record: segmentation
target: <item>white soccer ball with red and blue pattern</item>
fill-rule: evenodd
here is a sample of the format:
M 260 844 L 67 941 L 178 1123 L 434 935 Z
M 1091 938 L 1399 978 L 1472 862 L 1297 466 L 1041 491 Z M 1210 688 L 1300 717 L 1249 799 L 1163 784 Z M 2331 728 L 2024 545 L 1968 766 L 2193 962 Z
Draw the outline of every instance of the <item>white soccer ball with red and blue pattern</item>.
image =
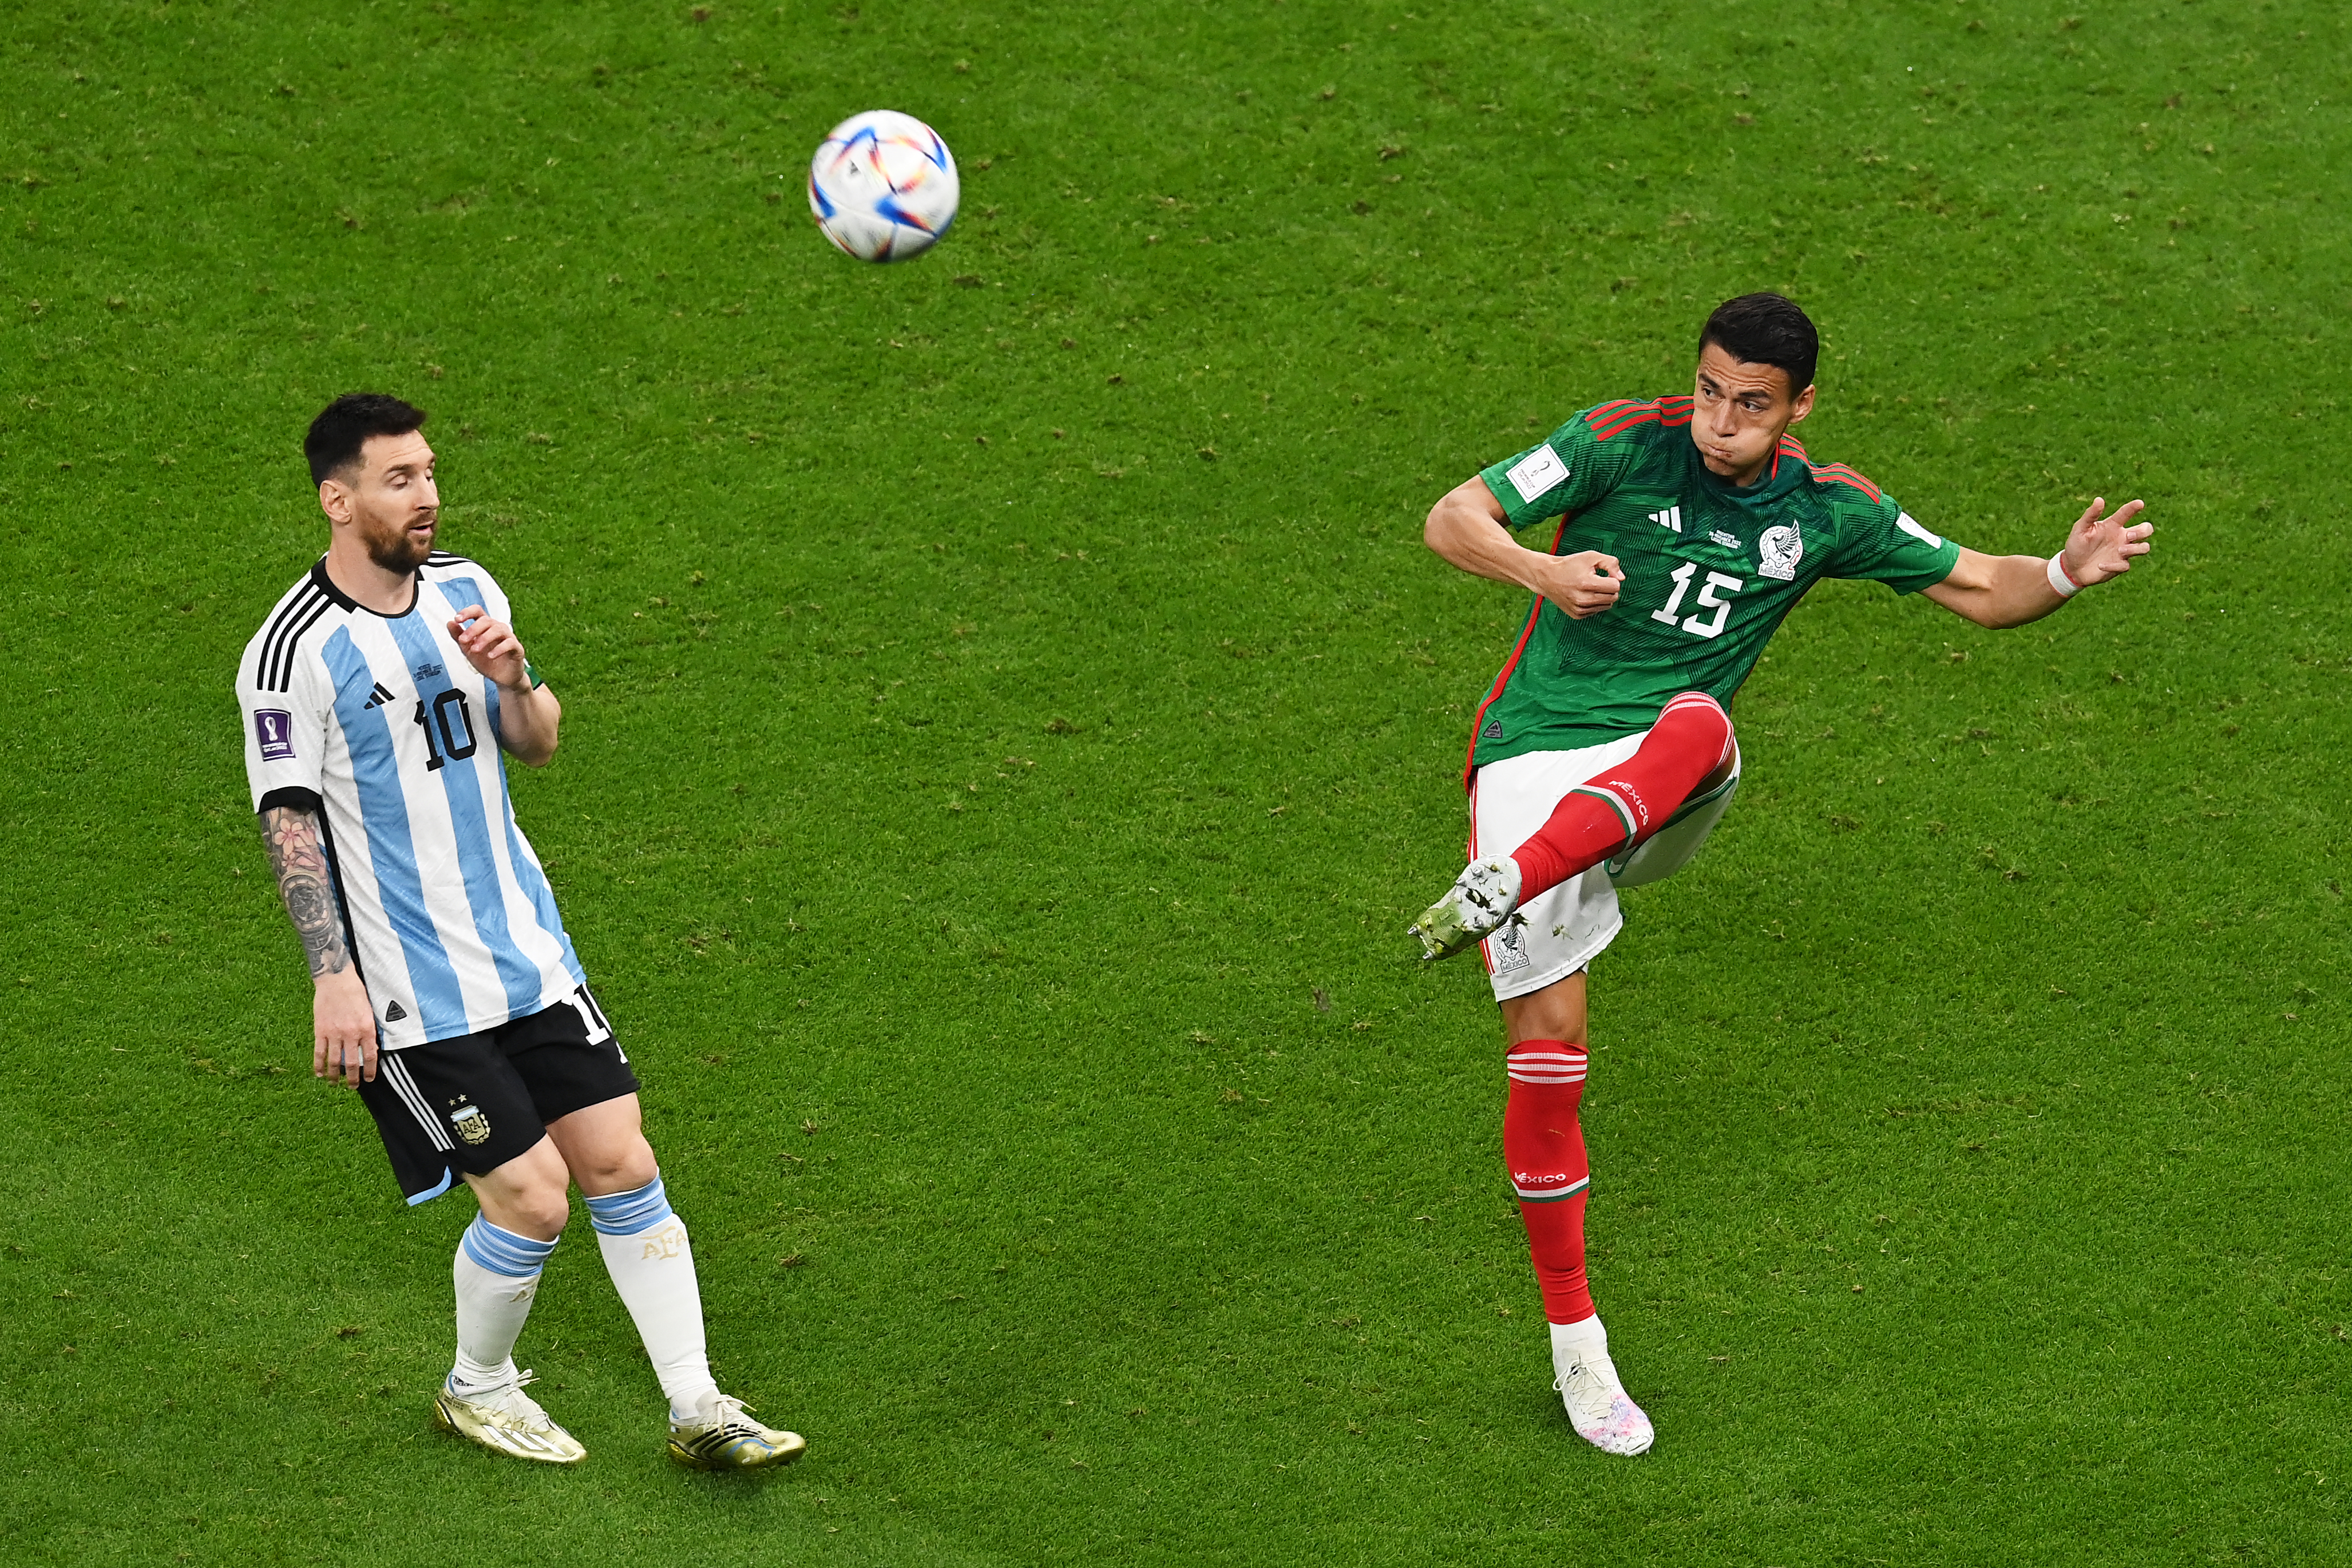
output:
M 907 258 L 926 250 L 945 233 L 955 216 L 960 197 L 960 180 L 954 160 L 943 140 L 929 126 L 907 113 L 873 110 L 844 121 L 830 132 L 812 161 L 808 187 L 810 207 L 825 237 L 842 251 L 861 260 L 885 262 Z

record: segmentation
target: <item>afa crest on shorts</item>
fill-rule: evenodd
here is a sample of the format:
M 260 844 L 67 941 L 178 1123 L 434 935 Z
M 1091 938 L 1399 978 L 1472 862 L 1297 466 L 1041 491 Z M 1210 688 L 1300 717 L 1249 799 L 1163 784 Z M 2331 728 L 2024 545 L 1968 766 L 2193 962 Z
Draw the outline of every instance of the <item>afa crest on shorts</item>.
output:
M 492 1129 L 487 1118 L 478 1107 L 469 1102 L 459 1105 L 450 1112 L 450 1120 L 457 1133 L 467 1145 L 479 1145 L 490 1136 Z

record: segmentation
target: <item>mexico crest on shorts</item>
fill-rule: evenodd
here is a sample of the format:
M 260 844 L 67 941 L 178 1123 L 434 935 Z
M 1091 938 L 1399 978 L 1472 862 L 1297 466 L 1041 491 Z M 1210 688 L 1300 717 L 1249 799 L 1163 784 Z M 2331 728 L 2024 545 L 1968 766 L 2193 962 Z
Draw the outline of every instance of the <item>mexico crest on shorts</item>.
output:
M 1792 581 L 1803 550 L 1801 532 L 1796 527 L 1776 526 L 1763 532 L 1759 543 L 1759 570 L 1761 575 L 1783 581 Z
M 1522 932 L 1523 921 L 1515 917 L 1488 940 L 1492 973 L 1499 975 L 1528 968 L 1531 962 Z
M 450 1119 L 457 1132 L 469 1145 L 478 1145 L 488 1138 L 492 1130 L 487 1119 L 478 1107 L 465 1102 L 450 1112 Z

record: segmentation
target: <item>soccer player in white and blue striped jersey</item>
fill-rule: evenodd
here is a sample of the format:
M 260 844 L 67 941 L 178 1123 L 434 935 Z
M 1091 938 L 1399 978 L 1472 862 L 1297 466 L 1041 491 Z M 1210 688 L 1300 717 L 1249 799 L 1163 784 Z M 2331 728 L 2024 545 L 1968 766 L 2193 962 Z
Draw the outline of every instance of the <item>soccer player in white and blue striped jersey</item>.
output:
M 394 397 L 365 393 L 338 398 L 312 423 L 304 447 L 331 531 L 329 550 L 280 600 L 246 649 L 237 678 L 250 789 L 286 907 L 306 947 L 314 984 L 314 1075 L 352 1085 L 372 1112 L 407 1202 L 420 1205 L 464 1180 L 479 1203 L 454 1258 L 457 1355 L 435 1405 L 437 1424 L 500 1453 L 562 1464 L 586 1452 L 525 1393 L 511 1353 L 579 1184 L 611 1277 L 635 1321 L 670 1405 L 670 1454 L 700 1469 L 750 1468 L 790 1461 L 805 1447 L 799 1436 L 756 1423 L 712 1381 L 693 1256 L 642 1130 L 637 1081 L 592 993 L 541 867 L 511 813 L 500 752 L 541 767 L 555 754 L 562 710 L 514 636 L 506 595 L 477 563 L 433 551 L 440 504 L 423 412 Z

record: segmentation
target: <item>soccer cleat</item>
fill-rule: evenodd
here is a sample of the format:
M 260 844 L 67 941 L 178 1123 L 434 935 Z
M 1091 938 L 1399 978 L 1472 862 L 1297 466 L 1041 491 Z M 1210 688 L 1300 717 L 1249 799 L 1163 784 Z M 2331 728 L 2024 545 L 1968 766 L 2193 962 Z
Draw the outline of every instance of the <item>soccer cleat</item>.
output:
M 748 1407 L 740 1399 L 716 1394 L 708 1399 L 699 1420 L 680 1425 L 673 1419 L 667 1448 L 672 1458 L 690 1468 L 709 1471 L 762 1468 L 790 1463 L 805 1453 L 806 1441 L 797 1433 L 769 1428 L 744 1415 Z
M 576 1463 L 587 1457 L 585 1447 L 548 1416 L 544 1410 L 520 1390 L 535 1374 L 524 1370 L 512 1383 L 474 1394 L 460 1394 L 445 1384 L 434 1405 L 434 1425 L 499 1454 L 558 1465 Z
M 1419 940 L 1425 961 L 1436 961 L 1460 953 L 1519 917 L 1516 911 L 1521 876 L 1515 860 L 1498 857 L 1472 861 L 1442 899 L 1423 912 L 1408 932 Z
M 1612 1363 L 1603 1351 L 1582 1353 L 1557 1375 L 1554 1387 L 1561 1394 L 1571 1425 L 1580 1436 L 1605 1453 L 1631 1457 L 1645 1453 L 1654 1442 L 1654 1430 L 1648 1417 L 1624 1393 Z

